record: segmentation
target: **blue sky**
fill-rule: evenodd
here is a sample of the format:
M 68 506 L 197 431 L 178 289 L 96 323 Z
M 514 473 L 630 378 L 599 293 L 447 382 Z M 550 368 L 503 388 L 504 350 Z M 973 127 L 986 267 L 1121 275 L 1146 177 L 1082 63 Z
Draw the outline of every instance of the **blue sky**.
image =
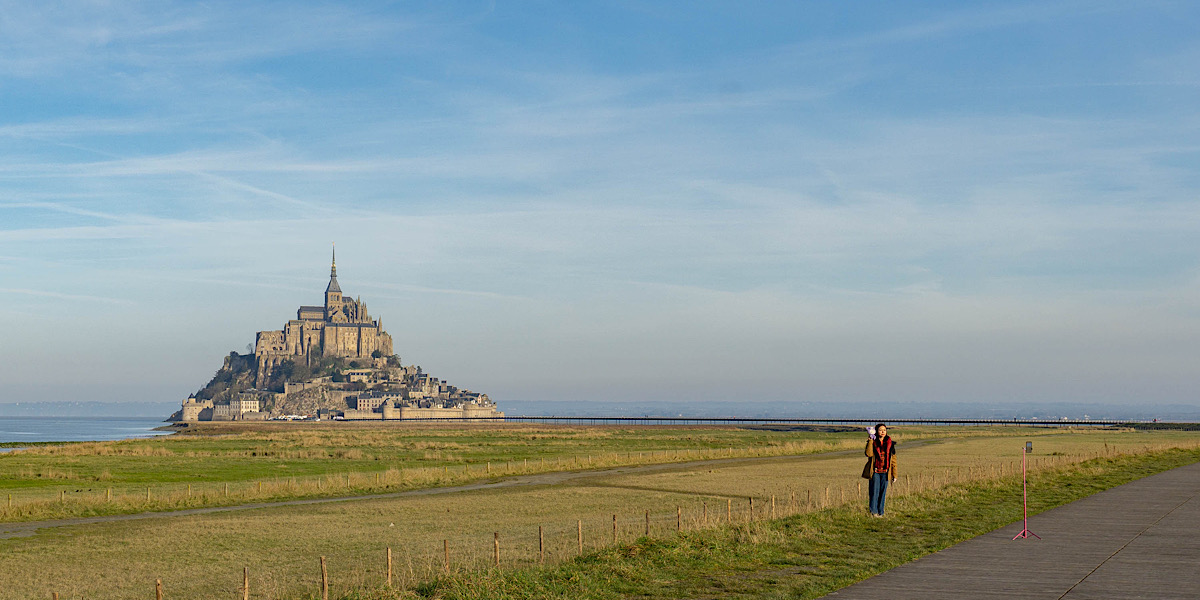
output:
M 384 320 L 404 361 L 500 400 L 696 400 L 923 401 L 1197 402 L 1200 331 L 1199 8 L 1187 2 L 1089 3 L 606 3 L 0 2 L 0 400 L 177 400 L 204 383 L 231 349 L 244 350 L 257 330 L 280 328 L 300 304 L 318 303 L 327 278 L 330 241 L 338 242 L 340 284 Z

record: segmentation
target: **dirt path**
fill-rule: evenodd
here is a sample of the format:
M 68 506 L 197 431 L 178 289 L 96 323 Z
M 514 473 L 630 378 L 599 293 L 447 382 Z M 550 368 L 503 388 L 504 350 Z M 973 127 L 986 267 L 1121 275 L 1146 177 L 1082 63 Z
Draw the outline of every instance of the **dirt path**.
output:
M 302 499 L 167 511 L 13 523 L 0 523 L 0 539 L 31 536 L 42 529 L 99 523 L 185 516 L 279 507 L 311 505 L 342 502 L 449 494 L 478 490 L 544 486 L 624 475 L 666 472 L 718 466 L 779 461 L 814 461 L 859 454 L 861 450 L 844 450 L 814 454 L 762 457 L 715 459 L 673 463 L 608 468 L 595 470 L 549 472 L 453 486 L 428 488 L 387 493 L 337 497 Z M 911 448 L 933 440 L 907 442 L 906 446 Z

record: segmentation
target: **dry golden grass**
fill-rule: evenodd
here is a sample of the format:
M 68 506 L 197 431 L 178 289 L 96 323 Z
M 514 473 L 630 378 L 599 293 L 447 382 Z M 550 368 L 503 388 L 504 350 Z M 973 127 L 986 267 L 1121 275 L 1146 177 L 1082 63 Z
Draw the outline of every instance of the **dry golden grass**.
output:
M 613 514 L 617 515 L 617 538 L 627 540 L 644 533 L 647 510 L 655 536 L 674 532 L 678 507 L 683 527 L 711 526 L 748 519 L 751 496 L 757 518 L 770 517 L 773 503 L 775 516 L 862 500 L 860 471 L 864 459 L 855 452 L 838 456 L 819 455 L 726 463 L 696 469 L 579 479 L 567 484 L 274 508 L 230 513 L 104 523 L 47 530 L 33 537 L 0 540 L 0 598 L 48 597 L 53 590 L 65 597 L 124 598 L 145 596 L 159 577 L 172 598 L 235 598 L 243 567 L 250 567 L 253 598 L 297 598 L 316 591 L 319 556 L 327 556 L 334 594 L 382 581 L 385 547 L 392 547 L 396 583 L 428 579 L 442 568 L 444 540 L 449 543 L 453 569 L 481 569 L 492 561 L 493 533 L 499 532 L 503 566 L 530 564 L 537 560 L 538 526 L 543 527 L 547 562 L 577 555 L 577 527 L 582 525 L 586 549 L 612 543 Z M 889 503 L 904 502 L 907 494 L 939 489 L 955 482 L 1013 476 L 1020 468 L 1020 450 L 1027 435 L 993 437 L 980 435 L 901 449 L 902 480 L 889 493 Z M 1035 439 L 1034 469 L 1051 469 L 1101 455 L 1176 447 L 1197 447 L 1200 436 L 1191 433 L 1052 432 Z
M 159 447 L 139 453 L 123 448 L 124 442 L 38 447 L 11 452 L 9 458 L 52 457 L 58 460 L 54 466 L 20 467 L 10 472 L 14 477 L 42 482 L 56 480 L 74 484 L 66 487 L 39 487 L 13 490 L 0 507 L 0 521 L 20 521 L 193 508 L 296 498 L 342 496 L 393 492 L 410 489 L 461 484 L 488 478 L 570 470 L 665 463 L 722 458 L 800 455 L 856 448 L 859 442 L 845 439 L 791 441 L 782 436 L 756 446 L 714 448 L 710 445 L 681 449 L 552 455 L 548 457 L 458 463 L 458 456 L 439 449 L 462 449 L 466 445 L 456 442 L 417 440 L 390 443 L 423 453 L 424 458 L 446 463 L 439 467 L 389 468 L 302 476 L 279 475 L 251 480 L 202 481 L 195 483 L 148 483 L 136 486 L 99 485 L 113 478 L 108 469 L 87 476 L 71 467 L 82 456 L 158 456 L 175 454 Z M 273 433 L 249 449 L 212 455 L 213 460 L 241 455 L 279 459 L 329 458 L 356 461 L 369 458 L 359 446 L 388 438 L 378 431 L 327 432 L 320 438 L 309 432 Z M 569 440 L 581 437 L 609 437 L 630 432 L 611 429 L 591 434 L 573 429 L 565 430 L 530 429 L 527 439 L 503 439 L 496 446 L 525 446 L 552 437 Z M 311 444 L 316 439 L 327 439 L 332 447 L 295 449 L 291 443 Z M 189 450 L 187 456 L 201 455 Z

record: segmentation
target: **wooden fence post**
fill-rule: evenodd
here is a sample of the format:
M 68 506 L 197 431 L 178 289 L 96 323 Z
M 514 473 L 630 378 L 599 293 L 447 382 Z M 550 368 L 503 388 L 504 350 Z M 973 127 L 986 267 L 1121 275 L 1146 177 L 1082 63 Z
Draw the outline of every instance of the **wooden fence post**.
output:
M 775 502 L 775 495 L 772 494 L 770 498 L 771 504 L 770 513 L 770 517 L 773 521 L 776 517 Z
M 321 600 L 328 600 L 328 576 L 325 556 L 320 556 L 321 582 Z
M 150 487 L 146 487 L 146 500 L 148 503 L 151 499 L 151 492 Z
M 155 588 L 155 594 L 156 600 L 163 600 L 162 584 L 161 579 L 156 579 Z
M 243 600 L 249 600 L 250 595 L 249 588 L 248 567 L 244 567 L 243 582 L 242 590 L 243 592 Z
M 702 522 L 703 526 L 707 526 L 708 522 L 708 518 L 707 507 L 706 501 L 702 503 Z
M 753 521 L 755 516 L 754 509 L 754 501 L 753 497 L 749 497 L 749 521 Z
M 225 497 L 229 497 L 229 484 L 226 482 L 224 486 L 224 493 Z
M 499 536 L 498 532 L 494 532 L 494 563 L 497 568 L 500 564 L 499 545 Z
M 192 488 L 191 484 L 188 484 L 187 489 L 187 496 L 189 499 L 192 495 Z
M 677 518 L 676 522 L 677 528 L 676 527 L 677 532 L 681 531 L 681 507 L 677 505 Z
M 65 502 L 65 490 L 60 490 L 60 504 Z M 147 494 L 148 496 L 148 491 Z
M 583 544 L 582 521 L 577 519 L 577 531 L 578 553 L 581 557 L 583 553 Z
M 612 539 L 614 546 L 618 541 L 618 527 L 617 516 L 618 515 L 614 514 L 612 520 Z
M 544 535 L 543 528 L 540 524 L 538 528 L 539 541 L 538 539 L 539 557 L 539 564 L 544 564 Z
M 448 540 L 444 539 L 444 570 L 447 575 L 450 573 L 450 559 L 448 545 Z
M 727 523 L 732 523 L 732 500 L 727 498 Z
M 386 582 L 388 588 L 392 587 L 392 553 L 389 545 L 386 550 Z
M 645 534 L 648 538 L 650 535 L 650 513 L 648 509 L 645 512 Z
M 56 592 L 52 592 L 52 600 L 59 600 L 59 594 Z

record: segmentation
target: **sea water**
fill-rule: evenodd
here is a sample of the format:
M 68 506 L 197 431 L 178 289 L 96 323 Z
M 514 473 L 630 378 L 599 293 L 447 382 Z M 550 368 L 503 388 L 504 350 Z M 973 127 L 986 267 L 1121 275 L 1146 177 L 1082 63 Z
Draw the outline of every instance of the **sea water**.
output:
M 171 433 L 152 430 L 165 424 L 161 418 L 151 417 L 0 417 L 0 443 L 10 444 L 17 443 L 65 441 L 103 441 L 156 436 Z

